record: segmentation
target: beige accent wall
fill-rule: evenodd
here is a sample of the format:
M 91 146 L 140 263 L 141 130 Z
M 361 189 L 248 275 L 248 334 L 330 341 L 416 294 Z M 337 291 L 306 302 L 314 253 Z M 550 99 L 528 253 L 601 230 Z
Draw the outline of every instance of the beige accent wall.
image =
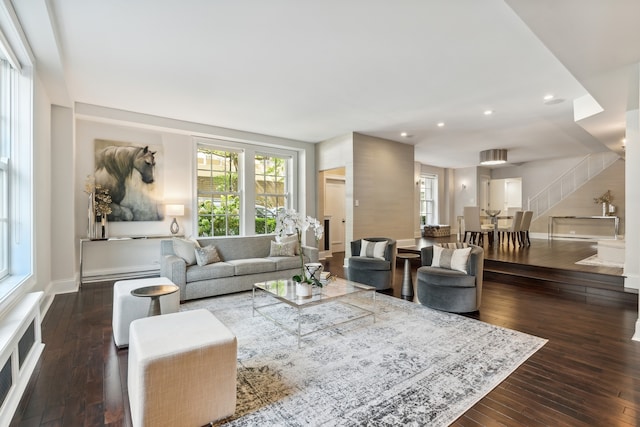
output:
M 399 240 L 414 238 L 414 200 L 416 188 L 414 173 L 414 146 L 360 134 L 354 132 L 353 137 L 353 204 L 354 208 L 353 239 L 367 237 L 389 237 Z
M 599 216 L 602 212 L 601 205 L 594 204 L 594 200 L 610 189 L 613 196 L 612 204 L 616 206 L 616 215 L 620 217 L 620 235 L 625 233 L 625 160 L 619 159 L 576 191 L 550 210 L 544 216 L 532 222 L 530 231 L 536 233 L 547 233 L 548 221 L 548 216 Z M 611 222 L 579 220 L 581 221 L 559 220 L 554 225 L 554 233 L 563 234 L 569 234 L 573 231 L 577 235 L 608 235 L 612 229 Z

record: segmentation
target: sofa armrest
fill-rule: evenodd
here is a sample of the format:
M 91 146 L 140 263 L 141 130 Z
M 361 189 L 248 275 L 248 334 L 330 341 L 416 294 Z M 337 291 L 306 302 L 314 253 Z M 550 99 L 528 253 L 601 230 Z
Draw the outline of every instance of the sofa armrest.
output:
M 186 262 L 181 258 L 175 255 L 165 255 L 161 257 L 160 264 L 160 276 L 167 278 L 180 288 L 180 301 L 186 301 Z
M 309 261 L 307 262 L 317 263 L 319 260 L 319 250 L 315 247 L 306 246 L 302 246 L 302 251 L 305 256 L 308 257 Z

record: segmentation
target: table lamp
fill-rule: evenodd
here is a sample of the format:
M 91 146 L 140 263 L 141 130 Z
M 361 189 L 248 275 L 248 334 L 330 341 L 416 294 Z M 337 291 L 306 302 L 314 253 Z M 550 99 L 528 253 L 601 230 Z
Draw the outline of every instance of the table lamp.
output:
M 171 233 L 175 235 L 179 232 L 179 226 L 176 218 L 179 217 L 184 216 L 184 205 L 178 204 L 169 204 L 165 206 L 165 212 L 167 216 L 174 217 L 171 223 L 170 228 Z

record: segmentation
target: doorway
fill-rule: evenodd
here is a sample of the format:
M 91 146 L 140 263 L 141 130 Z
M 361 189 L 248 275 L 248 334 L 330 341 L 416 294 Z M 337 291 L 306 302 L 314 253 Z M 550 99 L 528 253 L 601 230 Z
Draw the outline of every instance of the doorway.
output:
M 345 225 L 346 221 L 345 198 L 345 178 L 338 176 L 327 176 L 325 182 L 325 194 L 324 207 L 325 213 L 329 218 L 329 226 L 330 252 L 345 252 Z

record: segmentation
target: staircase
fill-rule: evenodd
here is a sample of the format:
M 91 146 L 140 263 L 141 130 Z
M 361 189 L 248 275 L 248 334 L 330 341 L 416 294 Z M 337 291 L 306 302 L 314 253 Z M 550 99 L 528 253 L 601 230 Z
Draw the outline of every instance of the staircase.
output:
M 532 221 L 543 215 L 549 210 L 575 191 L 595 176 L 603 171 L 612 164 L 619 159 L 618 155 L 611 151 L 605 151 L 588 155 L 577 165 L 555 180 L 540 192 L 528 199 L 528 209 L 533 211 Z

